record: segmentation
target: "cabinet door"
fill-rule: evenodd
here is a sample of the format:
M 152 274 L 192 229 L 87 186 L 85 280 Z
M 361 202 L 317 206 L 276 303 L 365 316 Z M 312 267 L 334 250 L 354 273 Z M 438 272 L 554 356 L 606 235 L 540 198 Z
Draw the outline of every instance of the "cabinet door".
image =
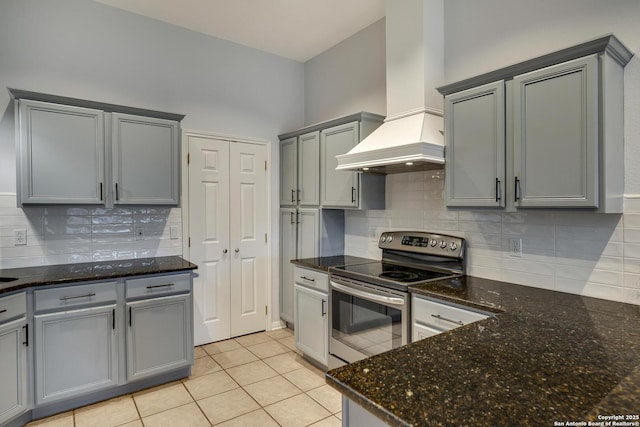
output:
M 320 209 L 306 209 L 300 208 L 298 211 L 298 223 L 297 254 L 297 258 L 313 258 L 319 256 L 320 233 Z
M 308 356 L 326 366 L 328 361 L 328 327 L 327 304 L 328 298 L 327 294 L 301 286 L 296 284 L 294 288 L 295 298 L 295 346 Z
M 193 341 L 191 327 L 191 294 L 150 299 L 127 303 L 127 377 L 129 381 L 133 381 L 188 366 L 193 362 Z
M 20 198 L 22 203 L 93 204 L 102 204 L 104 192 L 104 113 L 99 110 L 61 105 L 25 100 L 20 100 L 19 118 L 20 122 L 19 155 Z
M 297 202 L 297 137 L 293 137 L 286 140 L 281 141 L 280 146 L 280 205 L 295 205 Z
M 515 77 L 513 81 L 514 170 L 515 202 L 517 207 L 573 207 L 598 208 L 598 58 L 594 55 Z
M 445 112 L 446 130 L 445 134 L 446 154 L 445 166 L 447 183 L 446 188 L 446 206 L 483 207 L 504 207 L 505 163 L 505 112 L 504 81 L 499 81 L 490 84 L 451 95 L 445 97 Z
M 289 323 L 293 323 L 294 319 L 293 296 L 293 282 L 294 284 L 293 271 L 294 268 L 290 261 L 296 258 L 296 238 L 297 222 L 296 209 L 292 208 L 284 208 L 280 210 L 280 314 L 281 319 Z
M 312 206 L 316 206 L 320 204 L 320 135 L 318 131 L 299 136 L 298 149 L 298 191 L 297 198 L 300 205 Z
M 134 204 L 179 205 L 179 179 L 180 173 L 179 150 L 179 124 L 173 121 L 130 115 L 114 113 L 112 119 L 113 166 L 114 194 L 114 204 Z
M 0 425 L 27 410 L 28 404 L 27 363 L 27 349 L 25 341 L 24 330 L 27 324 L 25 318 L 20 319 L 0 326 L 0 385 Z
M 115 315 L 117 311 L 115 304 L 106 306 L 40 315 L 34 316 L 35 326 L 36 388 L 36 404 L 42 404 L 85 394 L 85 393 L 116 386 L 118 382 L 118 338 Z
M 323 206 L 342 207 L 357 207 L 358 193 L 358 177 L 356 172 L 346 171 L 336 171 L 337 163 L 336 155 L 345 154 L 359 142 L 359 122 L 353 122 L 347 124 L 338 126 L 321 131 L 321 203 Z

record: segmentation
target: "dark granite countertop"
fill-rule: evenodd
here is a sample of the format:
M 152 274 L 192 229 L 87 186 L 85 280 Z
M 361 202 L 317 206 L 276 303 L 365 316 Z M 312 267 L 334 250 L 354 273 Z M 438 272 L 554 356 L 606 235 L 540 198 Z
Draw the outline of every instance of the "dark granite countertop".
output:
M 338 256 L 322 257 L 299 259 L 293 260 L 290 262 L 301 267 L 302 267 L 311 269 L 326 273 L 330 267 L 334 267 L 348 265 L 359 264 L 371 262 L 376 262 L 376 260 L 352 256 L 342 255 Z
M 615 302 L 466 276 L 412 287 L 413 293 L 481 308 L 496 313 L 493 317 L 327 372 L 327 383 L 389 424 L 404 426 L 553 426 L 555 422 L 579 422 L 598 421 L 598 415 L 640 414 L 640 306 Z
M 0 281 L 0 294 L 12 292 L 32 287 L 61 284 L 94 280 L 99 280 L 141 275 L 166 273 L 198 269 L 196 265 L 178 256 L 119 260 L 83 263 L 54 265 L 8 269 L 0 269 L 0 278 L 18 278 L 14 281 L 4 282 Z

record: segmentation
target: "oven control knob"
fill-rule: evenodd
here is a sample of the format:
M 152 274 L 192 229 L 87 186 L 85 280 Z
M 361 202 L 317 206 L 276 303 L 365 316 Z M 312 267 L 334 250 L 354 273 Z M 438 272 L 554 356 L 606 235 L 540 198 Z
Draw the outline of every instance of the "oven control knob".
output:
M 440 244 L 440 248 L 445 249 L 447 246 L 447 242 L 445 241 L 441 241 Z
M 450 246 L 450 250 L 453 251 L 455 251 L 457 248 L 457 244 L 455 242 L 451 242 Z
M 433 239 L 430 242 L 430 246 L 433 247 L 435 247 L 437 244 L 437 240 Z
M 387 239 L 387 236 L 386 235 L 382 235 L 380 239 L 382 243 L 385 243 Z
M 387 243 L 391 243 L 393 240 L 393 235 L 389 235 L 387 239 Z

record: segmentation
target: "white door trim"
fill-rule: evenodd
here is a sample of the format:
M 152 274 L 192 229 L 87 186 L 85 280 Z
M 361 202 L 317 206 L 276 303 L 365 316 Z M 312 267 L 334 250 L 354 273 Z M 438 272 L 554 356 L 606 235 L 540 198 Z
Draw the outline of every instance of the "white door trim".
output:
M 188 129 L 182 128 L 181 138 L 180 142 L 181 146 L 181 199 L 180 203 L 182 216 L 182 227 L 183 245 L 182 252 L 184 258 L 190 259 L 189 234 L 189 196 L 188 163 L 187 165 L 188 151 L 187 136 L 195 136 L 210 137 L 229 141 L 230 143 L 239 142 L 259 145 L 263 145 L 267 147 L 267 161 L 269 178 L 273 172 L 273 162 L 271 150 L 271 141 L 262 139 L 236 136 L 232 135 Z M 267 246 L 267 278 L 266 301 L 268 313 L 265 317 L 265 330 L 269 331 L 275 328 L 275 322 L 271 322 L 272 312 L 272 255 L 271 244 L 278 232 L 277 225 L 274 226 L 271 216 L 271 210 L 272 192 L 271 179 L 267 179 L 267 199 L 269 207 L 267 210 L 267 220 L 270 225 L 268 233 L 269 244 Z

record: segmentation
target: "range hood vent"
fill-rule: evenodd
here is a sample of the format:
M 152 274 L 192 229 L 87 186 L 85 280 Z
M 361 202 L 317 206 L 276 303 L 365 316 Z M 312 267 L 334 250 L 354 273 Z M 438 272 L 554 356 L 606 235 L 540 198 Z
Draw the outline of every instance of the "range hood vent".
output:
M 360 170 L 365 172 L 392 173 L 437 169 L 444 168 L 444 123 L 442 109 L 443 99 L 435 88 L 444 82 L 444 0 L 386 0 L 386 91 L 387 117 L 383 124 L 347 153 L 336 157 L 338 162 L 337 170 Z
M 385 174 L 439 169 L 443 168 L 444 160 L 444 146 L 442 130 L 443 122 L 442 112 L 422 110 L 390 118 L 387 118 L 381 126 L 346 154 L 336 156 L 338 163 L 336 170 L 360 170 L 366 172 L 381 173 Z

